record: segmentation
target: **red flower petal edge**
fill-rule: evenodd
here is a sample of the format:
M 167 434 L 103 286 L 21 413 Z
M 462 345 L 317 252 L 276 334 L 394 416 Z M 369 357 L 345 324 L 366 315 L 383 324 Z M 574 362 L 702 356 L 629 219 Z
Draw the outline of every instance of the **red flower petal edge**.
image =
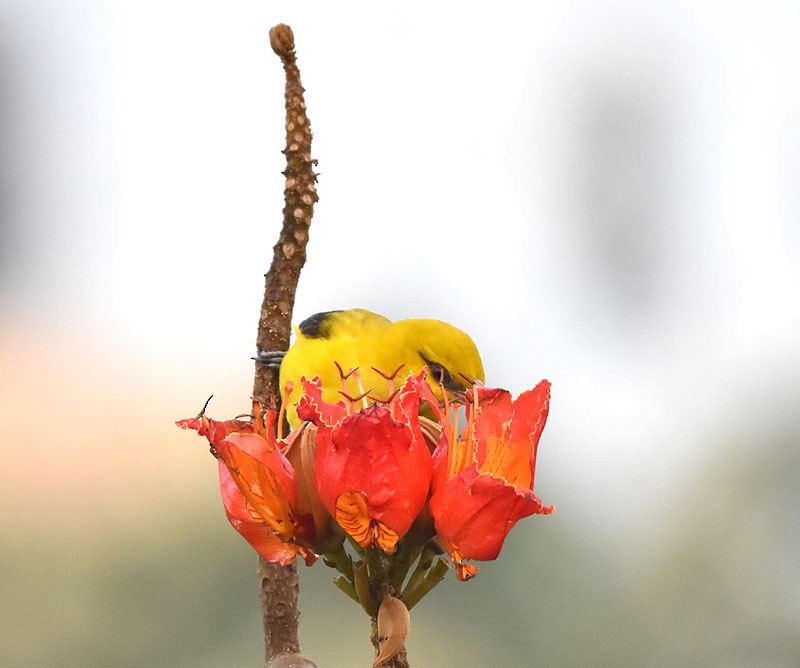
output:
M 433 492 L 429 503 L 437 532 L 457 567 L 456 573 L 459 579 L 467 579 L 475 574 L 476 569 L 465 564 L 466 559 L 491 560 L 498 556 L 506 536 L 519 519 L 534 514 L 551 514 L 555 506 L 545 506 L 533 491 L 533 485 L 538 444 L 549 411 L 550 383 L 542 380 L 534 389 L 524 393 L 514 401 L 506 390 L 474 387 L 467 405 L 467 424 L 459 438 L 455 425 L 443 419 L 444 432 L 434 455 Z
M 386 405 L 372 404 L 357 412 L 344 404 L 329 404 L 322 399 L 319 379 L 303 380 L 305 393 L 298 404 L 298 416 L 317 425 L 315 465 L 317 488 L 323 503 L 342 528 L 364 548 L 378 546 L 390 555 L 424 507 L 429 491 L 432 468 L 431 456 L 419 426 L 420 386 L 425 384 L 424 375 L 410 377 Z

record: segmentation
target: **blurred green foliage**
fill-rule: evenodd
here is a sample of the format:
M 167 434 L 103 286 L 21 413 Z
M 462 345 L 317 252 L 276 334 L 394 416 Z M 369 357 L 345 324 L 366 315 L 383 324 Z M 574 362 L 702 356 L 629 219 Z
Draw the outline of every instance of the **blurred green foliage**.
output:
M 652 527 L 648 554 L 583 526 L 576 509 L 561 506 L 553 517 L 524 522 L 513 532 L 499 561 L 483 564 L 476 580 L 459 584 L 452 575 L 414 610 L 409 648 L 412 665 L 422 667 L 513 665 L 563 667 L 584 665 L 617 666 L 759 666 L 781 668 L 800 665 L 797 570 L 800 545 L 796 480 L 800 458 L 795 436 L 787 431 L 744 456 L 728 455 L 664 502 L 668 514 L 663 526 Z M 87 521 L 86 526 L 55 527 L 45 535 L 41 525 L 6 527 L 1 560 L 4 581 L 0 622 L 0 665 L 11 667 L 139 668 L 144 666 L 253 668 L 263 663 L 254 553 L 226 524 L 214 490 L 201 490 L 186 506 L 139 522 Z M 301 636 L 304 652 L 322 668 L 370 665 L 369 624 L 362 611 L 329 583 L 334 573 L 320 563 L 310 569 L 301 566 Z

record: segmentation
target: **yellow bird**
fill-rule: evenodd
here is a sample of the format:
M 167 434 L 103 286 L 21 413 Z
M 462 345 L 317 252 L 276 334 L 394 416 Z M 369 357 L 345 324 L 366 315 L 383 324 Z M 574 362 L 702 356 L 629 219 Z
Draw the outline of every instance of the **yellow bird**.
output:
M 283 389 L 289 381 L 294 384 L 286 405 L 288 421 L 295 427 L 298 423 L 295 405 L 302 392 L 300 378 L 319 376 L 322 382 L 324 400 L 334 403 L 341 399 L 341 390 L 354 398 L 368 391 L 374 398 L 387 398 L 389 384 L 382 374 L 390 375 L 402 366 L 393 386 L 398 389 L 409 373 L 418 374 L 424 366 L 428 368 L 428 380 L 437 398 L 442 399 L 440 384 L 451 393 L 462 393 L 476 381 L 484 382 L 484 368 L 478 351 L 472 339 L 464 332 L 445 322 L 433 319 L 409 319 L 393 322 L 381 315 L 362 309 L 353 309 L 318 313 L 308 318 L 295 328 L 296 340 L 287 352 L 280 366 L 280 384 Z M 346 373 L 357 367 L 360 387 L 353 375 L 347 379 L 345 388 L 337 365 Z

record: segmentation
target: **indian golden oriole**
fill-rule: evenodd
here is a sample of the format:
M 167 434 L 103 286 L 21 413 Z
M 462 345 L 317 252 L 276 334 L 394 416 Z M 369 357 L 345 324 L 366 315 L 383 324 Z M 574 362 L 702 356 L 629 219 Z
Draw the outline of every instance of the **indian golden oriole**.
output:
M 417 374 L 426 366 L 428 370 L 428 380 L 437 398 L 442 399 L 442 388 L 455 394 L 462 393 L 474 383 L 484 381 L 484 368 L 475 343 L 466 333 L 447 323 L 433 319 L 407 319 L 394 322 L 380 315 L 361 308 L 318 313 L 308 318 L 295 328 L 296 340 L 287 352 L 280 365 L 280 384 L 283 389 L 289 381 L 293 388 L 286 401 L 287 417 L 291 425 L 298 425 L 295 405 L 302 393 L 301 378 L 321 377 L 324 400 L 332 403 L 340 400 L 342 390 L 353 398 L 368 392 L 374 399 L 387 398 L 389 385 L 386 377 L 401 368 L 394 386 L 398 387 L 409 373 Z M 343 382 L 340 370 L 345 374 L 358 368 L 358 380 L 352 375 Z

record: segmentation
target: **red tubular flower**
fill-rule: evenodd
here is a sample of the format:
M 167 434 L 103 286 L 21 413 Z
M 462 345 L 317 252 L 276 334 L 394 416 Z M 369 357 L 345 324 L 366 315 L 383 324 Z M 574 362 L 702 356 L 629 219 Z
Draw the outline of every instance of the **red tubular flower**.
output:
M 454 425 L 444 411 L 439 411 L 444 432 L 433 457 L 434 468 L 430 506 L 437 532 L 456 566 L 456 575 L 462 581 L 475 575 L 477 569 L 464 561 L 468 559 L 491 560 L 497 557 L 507 534 L 519 519 L 534 514 L 551 514 L 555 506 L 545 506 L 533 492 L 537 447 L 548 414 L 551 383 L 543 380 L 532 390 L 523 393 L 513 402 L 508 391 L 477 386 L 468 395 L 467 424 L 459 439 Z
M 297 406 L 299 418 L 313 422 L 317 427 L 315 465 L 317 487 L 322 502 L 341 527 L 364 548 L 376 546 L 391 554 L 400 538 L 407 532 L 425 504 L 429 492 L 432 469 L 432 459 L 419 425 L 420 386 L 426 384 L 422 373 L 419 377 L 409 376 L 403 386 L 385 405 L 373 404 L 357 412 L 352 409 L 353 402 L 333 404 L 323 401 L 319 379 L 303 380 L 304 392 Z
M 226 515 L 234 528 L 268 561 L 285 565 L 294 561 L 297 554 L 303 556 L 307 563 L 314 563 L 315 555 L 297 542 L 299 537 L 296 508 L 298 500 L 297 487 L 294 471 L 282 451 L 274 432 L 275 412 L 271 411 L 266 414 L 266 427 L 261 428 L 242 420 L 215 421 L 203 416 L 177 421 L 177 425 L 185 429 L 193 429 L 210 441 L 212 454 L 219 460 L 219 483 Z M 260 407 L 256 402 L 254 406 L 256 415 L 260 415 Z

